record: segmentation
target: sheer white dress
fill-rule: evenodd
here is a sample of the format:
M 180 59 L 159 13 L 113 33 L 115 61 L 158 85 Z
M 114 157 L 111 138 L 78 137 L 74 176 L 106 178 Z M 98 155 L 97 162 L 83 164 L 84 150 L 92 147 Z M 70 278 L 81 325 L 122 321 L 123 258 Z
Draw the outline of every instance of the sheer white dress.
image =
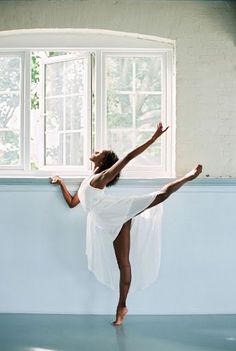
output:
M 79 189 L 78 194 L 81 204 L 87 215 L 86 242 L 86 251 L 89 270 L 93 272 L 98 281 L 113 289 L 119 289 L 119 272 L 113 246 L 113 242 L 118 235 L 124 223 L 132 219 L 131 229 L 130 258 L 132 273 L 131 293 L 133 291 L 144 289 L 156 280 L 160 268 L 161 248 L 161 231 L 162 205 L 155 206 L 141 213 L 146 208 L 151 204 L 157 194 L 157 192 L 136 196 L 118 196 L 110 193 L 108 188 L 101 189 L 95 188 L 90 185 L 91 180 L 94 175 L 92 174 L 83 181 Z

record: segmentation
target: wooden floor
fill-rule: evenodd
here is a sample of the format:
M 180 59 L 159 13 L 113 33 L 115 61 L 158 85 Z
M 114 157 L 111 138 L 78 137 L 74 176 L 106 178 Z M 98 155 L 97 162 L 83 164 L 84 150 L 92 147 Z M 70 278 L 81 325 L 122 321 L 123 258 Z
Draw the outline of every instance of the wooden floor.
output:
M 225 351 L 229 350 L 236 351 L 236 315 L 179 316 L 128 316 L 124 325 L 120 327 L 115 327 L 111 326 L 112 317 L 105 315 L 100 316 L 86 315 L 51 315 L 29 314 L 0 314 L 0 351 L 63 351 L 142 351 L 215 351 L 220 350 Z

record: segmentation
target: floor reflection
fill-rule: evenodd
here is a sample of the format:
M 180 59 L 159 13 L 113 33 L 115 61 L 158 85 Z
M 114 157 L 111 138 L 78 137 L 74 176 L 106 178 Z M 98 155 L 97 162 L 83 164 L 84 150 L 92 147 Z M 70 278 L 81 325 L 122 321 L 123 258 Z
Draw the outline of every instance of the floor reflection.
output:
M 111 325 L 111 316 L 73 315 L 52 315 L 0 314 L 0 351 L 120 351 L 236 351 L 236 315 L 202 316 L 135 316 L 129 315 L 126 320 L 124 325 L 117 327 Z
M 127 330 L 125 326 L 124 325 L 120 325 L 122 326 L 114 327 L 116 336 L 117 346 L 118 351 L 128 351 L 127 346 Z

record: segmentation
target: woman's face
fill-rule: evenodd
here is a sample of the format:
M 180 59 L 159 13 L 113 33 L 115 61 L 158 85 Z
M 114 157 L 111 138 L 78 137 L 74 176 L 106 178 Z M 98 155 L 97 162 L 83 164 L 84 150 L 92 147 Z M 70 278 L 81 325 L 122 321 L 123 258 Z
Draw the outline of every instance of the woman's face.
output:
M 103 162 L 106 152 L 106 150 L 101 150 L 103 151 L 96 151 L 90 156 L 90 160 L 96 164 L 97 165 L 101 164 Z

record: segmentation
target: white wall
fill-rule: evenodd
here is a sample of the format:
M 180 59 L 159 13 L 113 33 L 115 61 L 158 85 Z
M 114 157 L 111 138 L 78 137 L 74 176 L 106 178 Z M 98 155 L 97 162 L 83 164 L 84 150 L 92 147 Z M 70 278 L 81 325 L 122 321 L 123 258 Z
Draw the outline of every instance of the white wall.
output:
M 82 1 L 70 0 L 64 1 L 44 0 L 26 1 L 0 1 L 0 30 L 32 28 L 97 28 L 155 35 L 166 38 L 176 39 L 177 51 L 177 175 L 181 175 L 197 162 L 203 163 L 205 167 L 204 175 L 208 174 L 212 177 L 236 177 L 236 164 L 235 160 L 236 148 L 235 138 L 236 134 L 236 71 L 235 67 L 236 47 L 236 7 L 228 1 L 167 1 L 145 0 L 92 0 Z

